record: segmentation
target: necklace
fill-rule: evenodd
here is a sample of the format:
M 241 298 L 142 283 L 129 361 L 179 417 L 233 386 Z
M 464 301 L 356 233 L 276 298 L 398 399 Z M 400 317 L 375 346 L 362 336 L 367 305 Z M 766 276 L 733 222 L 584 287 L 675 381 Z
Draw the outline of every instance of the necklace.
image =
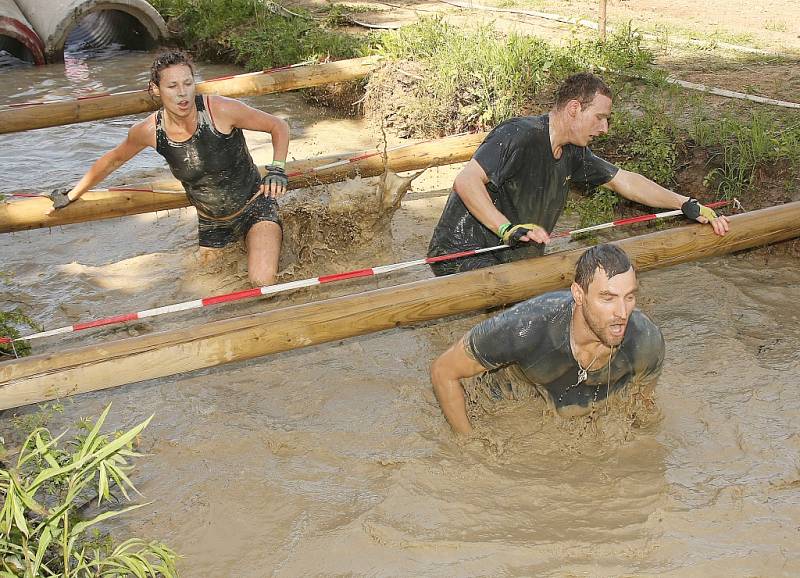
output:
M 564 396 L 572 389 L 576 388 L 588 378 L 588 372 L 597 359 L 598 355 L 595 356 L 585 369 L 583 368 L 575 355 L 573 355 L 578 366 L 577 381 L 573 384 L 567 387 L 561 394 L 558 399 L 559 404 L 563 400 Z M 597 390 L 594 397 L 596 402 L 597 394 Z
M 594 357 L 588 365 L 584 368 L 579 361 L 573 335 L 573 323 L 571 319 L 570 324 L 570 333 L 569 338 L 571 351 L 576 363 L 578 367 L 577 377 L 577 381 L 573 384 L 567 387 L 560 395 L 558 399 L 559 404 L 563 401 L 564 396 L 571 390 L 577 387 L 588 379 L 588 373 L 599 356 L 597 352 Z M 594 400 L 596 400 L 599 391 L 595 391 Z

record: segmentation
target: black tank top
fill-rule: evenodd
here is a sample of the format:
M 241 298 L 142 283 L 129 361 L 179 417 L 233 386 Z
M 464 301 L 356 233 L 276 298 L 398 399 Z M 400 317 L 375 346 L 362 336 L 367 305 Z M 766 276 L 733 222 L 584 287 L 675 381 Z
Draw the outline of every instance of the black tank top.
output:
M 173 175 L 183 184 L 190 202 L 203 213 L 212 217 L 225 217 L 240 210 L 260 186 L 260 176 L 249 152 L 241 129 L 235 128 L 228 134 L 218 133 L 205 106 L 203 96 L 196 94 L 195 101 L 198 112 L 197 128 L 191 138 L 181 142 L 171 141 L 163 127 L 162 110 L 157 111 L 156 121 L 157 152 L 165 158 Z

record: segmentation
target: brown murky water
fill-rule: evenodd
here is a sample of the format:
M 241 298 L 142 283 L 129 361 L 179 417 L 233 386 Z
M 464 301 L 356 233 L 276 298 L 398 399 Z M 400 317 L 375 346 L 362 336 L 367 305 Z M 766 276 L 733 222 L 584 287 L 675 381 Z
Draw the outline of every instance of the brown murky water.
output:
M 112 425 L 126 428 L 155 413 L 142 441 L 146 452 L 133 478 L 151 505 L 132 514 L 112 530 L 165 541 L 182 554 L 181 575 L 249 577 L 319 575 L 424 576 L 609 576 L 632 575 L 717 576 L 790 576 L 799 575 L 800 485 L 800 396 L 796 395 L 800 365 L 800 272 L 794 259 L 750 254 L 714 259 L 642 275 L 641 307 L 662 327 L 668 344 L 667 363 L 657 391 L 662 420 L 636 430 L 622 443 L 611 422 L 598 429 L 544 418 L 537 403 L 503 403 L 480 416 L 481 436 L 464 444 L 450 436 L 429 388 L 428 362 L 481 317 L 444 320 L 68 399 L 52 424 L 57 431 L 113 402 Z M 0 290 L 4 306 L 20 303 L 47 327 L 174 302 L 242 285 L 237 254 L 211 272 L 200 272 L 193 258 L 196 235 L 193 212 L 183 210 L 3 236 L 1 269 L 14 275 Z M 130 118 L 0 137 L 1 190 L 35 189 L 71 183 L 99 155 L 123 137 Z M 422 255 L 455 168 L 431 170 L 414 183 L 414 193 L 372 244 L 341 248 L 328 269 L 387 263 Z M 0 71 L 3 100 L 21 100 L 52 92 L 67 94 L 87 82 L 114 90 L 142 84 L 149 55 L 118 55 L 111 59 L 84 62 L 86 79 L 69 78 L 61 67 Z M 358 121 L 325 117 L 294 94 L 251 99 L 253 104 L 287 117 L 293 126 L 292 155 L 298 158 L 375 145 L 375 134 Z M 201 319 L 216 318 L 429 276 L 426 270 L 411 270 L 383 279 L 360 280 L 275 300 L 207 309 Z M 47 351 L 200 321 L 197 313 L 42 342 L 37 351 Z M 119 171 L 121 180 L 162 173 L 161 158 L 150 152 Z M 204 78 L 232 71 L 229 67 L 203 67 Z M 269 146 L 252 140 L 260 161 L 269 157 Z M 0 417 L 1 429 L 10 428 L 8 411 Z M 347 184 L 368 190 L 371 183 Z

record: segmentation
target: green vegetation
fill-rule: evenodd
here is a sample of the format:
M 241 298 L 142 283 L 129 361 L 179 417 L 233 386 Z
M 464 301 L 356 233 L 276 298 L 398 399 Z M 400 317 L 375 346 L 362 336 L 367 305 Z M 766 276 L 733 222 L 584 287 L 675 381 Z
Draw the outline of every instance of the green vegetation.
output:
M 0 493 L 3 503 L 0 513 L 0 575 L 25 578 L 46 577 L 73 578 L 138 576 L 168 578 L 177 575 L 175 567 L 176 554 L 163 544 L 131 538 L 115 546 L 110 538 L 99 533 L 94 526 L 146 504 L 138 504 L 115 510 L 103 505 L 117 500 L 116 489 L 129 501 L 129 491 L 138 492 L 128 477 L 132 468 L 129 459 L 141 456 L 134 449 L 136 438 L 148 424 L 149 419 L 125 432 L 101 434 L 100 430 L 110 410 L 108 406 L 97 421 L 85 420 L 80 423 L 80 433 L 66 443 L 61 442 L 63 435 L 54 438 L 45 427 L 37 427 L 30 432 L 16 453 L 15 465 L 9 467 L 0 462 Z M 100 512 L 90 519 L 81 519 L 79 511 L 96 496 Z M 0 444 L 0 459 L 8 461 L 7 451 Z
M 363 55 L 367 48 L 368 39 L 342 33 L 331 28 L 344 13 L 340 8 L 329 23 L 325 18 L 316 19 L 306 12 L 294 9 L 290 11 L 273 2 L 261 0 L 153 0 L 152 4 L 165 18 L 171 27 L 179 29 L 183 42 L 198 58 L 236 62 L 252 70 L 282 66 L 308 60 L 350 58 Z
M 41 327 L 39 326 L 18 307 L 8 312 L 0 311 L 0 336 L 15 339 L 21 337 L 20 327 L 27 327 L 36 331 L 40 331 Z M 16 341 L 12 344 L 0 344 L 0 360 L 5 356 L 25 356 L 30 354 L 31 350 L 30 345 L 24 341 Z
M 800 121 L 789 125 L 762 110 L 743 116 L 726 115 L 716 120 L 709 119 L 698 113 L 694 119 L 689 135 L 696 144 L 712 151 L 712 163 L 716 166 L 709 171 L 705 180 L 707 185 L 712 187 L 724 198 L 740 197 L 752 189 L 760 169 L 784 162 L 795 168 L 800 164 Z
M 384 11 L 369 7 L 357 5 L 330 3 L 325 18 L 325 25 L 330 27 L 351 25 L 352 15 L 357 13 L 374 12 Z
M 490 25 L 468 32 L 448 24 L 440 18 L 425 18 L 415 24 L 380 36 L 380 51 L 392 61 L 409 62 L 417 66 L 416 81 L 399 99 L 395 89 L 396 77 L 389 75 L 384 77 L 387 86 L 381 87 L 380 80 L 370 80 L 371 109 L 390 110 L 399 123 L 412 134 L 422 136 L 439 136 L 477 128 L 490 127 L 507 118 L 528 111 L 532 103 L 546 102 L 555 86 L 568 75 L 581 70 L 621 70 L 656 81 L 662 76 L 650 66 L 652 55 L 640 46 L 640 41 L 627 28 L 603 43 L 598 41 L 575 41 L 564 47 L 555 46 L 535 37 L 518 35 L 502 36 Z
M 617 164 L 625 169 L 640 173 L 668 188 L 674 186 L 679 156 L 678 146 L 681 141 L 681 136 L 679 128 L 668 111 L 654 101 L 648 101 L 635 113 L 624 111 L 614 114 L 610 135 L 598 140 L 598 144 L 601 148 L 604 142 L 616 143 L 615 155 Z
M 15 415 L 11 418 L 11 422 L 16 432 L 21 434 L 25 438 L 29 432 L 46 427 L 52 418 L 57 413 L 62 413 L 64 408 L 60 402 L 53 402 L 51 403 L 42 403 L 37 406 L 37 411 Z
M 620 201 L 620 197 L 615 193 L 609 189 L 603 188 L 594 188 L 587 195 L 579 200 L 571 199 L 568 201 L 565 209 L 568 214 L 577 214 L 579 217 L 579 223 L 578 228 L 581 228 L 608 222 L 614 220 L 614 210 Z M 575 238 L 581 238 L 580 235 Z M 587 237 L 591 234 L 587 233 Z

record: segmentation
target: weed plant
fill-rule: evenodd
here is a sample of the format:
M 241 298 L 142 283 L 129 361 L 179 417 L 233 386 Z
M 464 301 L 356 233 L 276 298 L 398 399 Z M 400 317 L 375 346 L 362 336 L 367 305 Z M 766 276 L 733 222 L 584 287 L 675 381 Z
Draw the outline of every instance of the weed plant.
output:
M 568 214 L 577 214 L 579 217 L 579 223 L 578 228 L 587 227 L 614 220 L 614 210 L 621 198 L 614 192 L 606 188 L 597 187 L 592 189 L 584 196 L 578 199 L 570 199 L 567 203 L 565 210 Z M 587 233 L 583 236 L 577 234 L 576 239 L 590 239 L 592 235 Z
M 289 12 L 276 3 L 262 0 L 155 0 L 151 3 L 162 14 L 172 28 L 178 28 L 183 41 L 199 58 L 236 62 L 252 70 L 282 66 L 308 60 L 318 60 L 328 58 L 350 58 L 363 55 L 368 48 L 368 39 L 342 33 L 327 25 L 325 19 L 317 20 L 308 13 L 294 8 Z
M 670 188 L 674 185 L 679 158 L 679 145 L 685 138 L 667 104 L 668 100 L 654 96 L 652 92 L 644 92 L 635 104 L 636 108 L 619 106 L 619 111 L 614 113 L 610 122 L 610 132 L 597 139 L 597 146 L 612 151 L 616 163 L 623 168 L 645 175 L 665 187 Z
M 536 37 L 518 35 L 502 36 L 490 25 L 481 26 L 474 31 L 466 32 L 449 24 L 440 18 L 426 18 L 396 32 L 383 34 L 380 40 L 380 50 L 388 59 L 419 63 L 425 71 L 407 99 L 391 101 L 392 112 L 402 118 L 410 133 L 421 136 L 434 136 L 493 126 L 505 119 L 526 112 L 532 104 L 547 99 L 553 87 L 570 74 L 586 70 L 616 70 L 658 81 L 662 77 L 650 67 L 652 55 L 642 48 L 639 40 L 626 28 L 604 43 L 596 40 L 576 41 L 565 47 L 558 47 Z M 392 88 L 387 86 L 381 93 L 391 98 Z M 373 102 L 377 109 L 382 104 Z
M 111 540 L 95 531 L 98 524 L 145 505 L 136 504 L 115 510 L 106 508 L 90 519 L 81 519 L 78 512 L 95 495 L 98 507 L 118 499 L 115 490 L 128 500 L 130 491 L 138 493 L 128 476 L 132 468 L 130 459 L 141 456 L 134 449 L 134 441 L 151 420 L 146 420 L 128 431 L 105 434 L 99 432 L 109 412 L 110 405 L 95 422 L 83 420 L 79 434 L 64 444 L 62 435 L 54 438 L 45 427 L 37 427 L 30 432 L 16 454 L 13 467 L 0 462 L 0 496 L 3 502 L 0 508 L 0 576 L 35 578 L 57 577 L 61 578 L 118 577 L 128 576 L 169 578 L 177 575 L 175 567 L 176 554 L 163 544 L 130 538 L 115 546 Z M 15 456 L 1 455 L 4 462 Z
M 26 327 L 38 332 L 42 328 L 37 324 L 19 308 L 16 308 L 8 312 L 0 311 L 0 336 L 15 339 L 21 337 L 20 327 Z M 0 360 L 7 356 L 16 357 L 20 357 L 29 355 L 31 351 L 30 344 L 25 341 L 16 341 L 12 344 L 0 344 Z
M 713 188 L 724 198 L 742 197 L 745 193 L 750 192 L 760 168 L 784 161 L 796 168 L 800 163 L 800 122 L 788 125 L 759 109 L 748 116 L 738 116 L 727 115 L 717 120 L 708 118 L 698 113 L 693 119 L 689 135 L 698 145 L 713 151 L 711 162 L 716 166 L 707 173 L 705 184 Z

